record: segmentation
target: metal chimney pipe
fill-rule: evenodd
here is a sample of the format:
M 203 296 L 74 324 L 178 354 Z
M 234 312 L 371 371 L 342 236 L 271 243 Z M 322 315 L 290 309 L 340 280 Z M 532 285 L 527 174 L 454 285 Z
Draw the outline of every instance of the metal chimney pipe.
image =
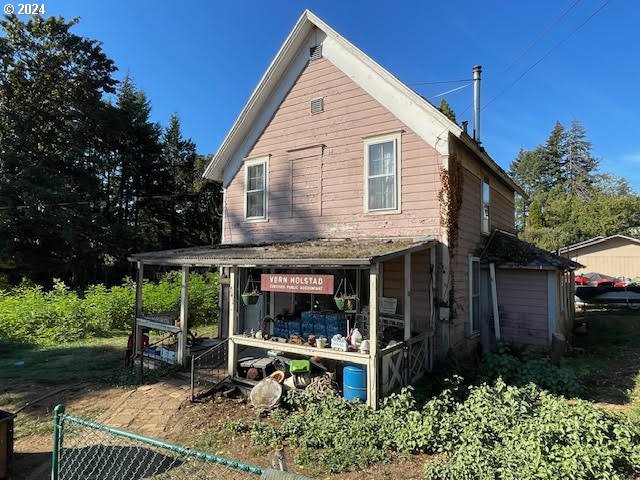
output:
M 479 64 L 473 67 L 473 75 L 474 97 L 474 113 L 473 136 L 474 140 L 479 144 L 481 143 L 480 136 L 480 85 L 482 68 Z

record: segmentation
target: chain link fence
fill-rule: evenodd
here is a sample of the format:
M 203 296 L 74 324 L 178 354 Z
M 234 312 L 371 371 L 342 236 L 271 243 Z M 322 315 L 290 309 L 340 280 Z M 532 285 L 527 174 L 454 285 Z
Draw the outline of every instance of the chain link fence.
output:
M 253 466 L 137 434 L 113 428 L 66 414 L 63 406 L 59 405 L 55 408 L 52 468 L 51 480 L 128 480 L 147 479 L 198 480 L 280 478 L 303 479 L 301 476 L 268 470 L 261 467 Z

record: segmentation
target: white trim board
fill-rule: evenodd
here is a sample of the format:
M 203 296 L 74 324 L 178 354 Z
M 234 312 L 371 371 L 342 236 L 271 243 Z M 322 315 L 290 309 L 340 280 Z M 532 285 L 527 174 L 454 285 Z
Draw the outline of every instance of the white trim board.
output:
M 280 49 L 233 125 L 216 154 L 207 167 L 203 176 L 210 179 L 221 181 L 226 188 L 239 169 L 241 161 L 253 146 L 309 60 L 309 48 L 322 43 L 322 55 L 343 72 L 427 143 L 435 148 L 443 156 L 449 155 L 449 134 L 457 137 L 478 156 L 480 160 L 508 185 L 520 194 L 524 194 L 520 187 L 455 123 L 450 120 L 433 105 L 408 87 L 343 37 L 310 11 L 305 10 Z

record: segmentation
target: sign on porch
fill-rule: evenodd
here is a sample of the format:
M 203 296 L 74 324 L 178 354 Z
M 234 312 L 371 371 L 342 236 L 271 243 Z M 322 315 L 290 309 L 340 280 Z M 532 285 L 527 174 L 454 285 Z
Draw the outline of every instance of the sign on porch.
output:
M 334 275 L 305 274 L 261 274 L 261 291 L 267 291 L 293 293 L 323 294 L 332 295 L 334 288 Z

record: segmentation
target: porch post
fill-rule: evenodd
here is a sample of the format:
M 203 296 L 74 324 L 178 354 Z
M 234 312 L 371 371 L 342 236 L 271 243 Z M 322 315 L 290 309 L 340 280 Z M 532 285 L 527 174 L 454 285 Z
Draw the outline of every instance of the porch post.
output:
M 411 338 L 411 299 L 412 279 L 411 265 L 412 255 L 410 253 L 404 255 L 404 340 L 406 341 Z
M 232 376 L 235 375 L 237 348 L 232 336 L 235 334 L 236 324 L 236 292 L 238 267 L 234 265 L 230 268 L 229 279 L 229 297 L 228 334 L 228 374 Z
M 189 271 L 189 266 L 183 266 L 182 269 L 181 294 L 180 321 L 181 328 L 182 330 L 178 340 L 178 349 L 177 356 L 179 365 L 184 366 L 186 358 L 186 342 L 188 331 L 188 293 Z
M 136 320 L 142 316 L 142 290 L 144 274 L 144 263 L 138 260 L 137 265 L 136 289 L 135 293 L 136 297 L 135 304 L 134 333 L 134 345 L 133 349 L 134 357 L 139 353 L 141 342 L 141 329 L 138 325 L 138 320 Z
M 497 292 L 496 279 L 495 264 L 491 262 L 489 266 L 490 272 L 490 279 L 492 302 L 493 315 L 494 323 L 494 327 L 495 339 L 499 342 L 501 338 L 500 325 L 499 311 L 498 307 Z
M 377 363 L 378 357 L 377 353 L 378 349 L 378 310 L 377 306 L 378 290 L 378 282 L 379 264 L 371 264 L 370 271 L 370 285 L 369 316 L 370 348 L 367 373 L 367 403 L 372 409 L 377 409 L 378 405 L 378 367 Z

